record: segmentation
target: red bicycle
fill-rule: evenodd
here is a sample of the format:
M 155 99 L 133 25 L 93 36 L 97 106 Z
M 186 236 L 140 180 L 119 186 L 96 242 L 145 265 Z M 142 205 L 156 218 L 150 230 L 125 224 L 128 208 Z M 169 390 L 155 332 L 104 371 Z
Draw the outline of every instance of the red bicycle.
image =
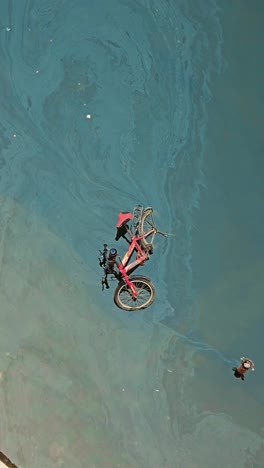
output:
M 119 213 L 115 240 L 118 241 L 121 237 L 129 243 L 129 247 L 122 260 L 118 254 L 117 249 L 113 248 L 109 250 L 107 244 L 104 244 L 104 249 L 100 253 L 99 264 L 104 270 L 104 275 L 102 279 L 102 289 L 109 288 L 108 277 L 110 275 L 112 279 L 117 279 L 118 283 L 114 295 L 114 302 L 121 309 L 129 311 L 137 311 L 149 307 L 153 302 L 155 298 L 155 288 L 150 279 L 144 276 L 130 276 L 139 266 L 143 266 L 153 253 L 153 244 L 156 233 L 165 236 L 169 235 L 158 230 L 155 226 L 153 218 L 153 209 L 150 207 L 144 209 L 140 204 L 134 208 L 133 213 L 125 212 Z M 130 262 L 134 253 L 137 258 Z

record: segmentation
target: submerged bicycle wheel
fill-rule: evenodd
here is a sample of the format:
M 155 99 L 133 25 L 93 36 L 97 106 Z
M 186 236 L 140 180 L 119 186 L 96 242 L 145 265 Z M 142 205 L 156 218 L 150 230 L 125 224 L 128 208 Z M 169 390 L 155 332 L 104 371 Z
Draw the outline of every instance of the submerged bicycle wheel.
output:
M 129 278 L 136 288 L 138 293 L 138 297 L 134 298 L 131 290 L 127 284 L 123 281 L 119 283 L 115 291 L 114 297 L 114 301 L 116 305 L 120 308 L 124 310 L 131 311 L 135 311 L 147 308 L 152 304 L 155 298 L 156 291 L 154 286 L 151 281 L 147 278 L 142 276 L 132 276 Z
M 149 207 L 144 210 L 142 214 L 141 219 L 139 223 L 138 230 L 139 235 L 142 236 L 152 229 L 155 226 L 153 218 L 153 208 Z M 140 242 L 143 249 L 148 249 L 150 248 L 152 244 L 148 242 L 146 238 L 142 238 Z

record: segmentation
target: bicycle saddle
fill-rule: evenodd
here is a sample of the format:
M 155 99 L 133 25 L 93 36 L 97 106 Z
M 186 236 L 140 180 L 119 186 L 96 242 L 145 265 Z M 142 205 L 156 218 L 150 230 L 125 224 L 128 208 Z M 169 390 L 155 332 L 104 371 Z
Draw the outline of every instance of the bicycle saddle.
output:
M 120 212 L 118 216 L 118 221 L 116 227 L 119 228 L 125 224 L 133 218 L 133 217 L 132 213 L 126 212 Z

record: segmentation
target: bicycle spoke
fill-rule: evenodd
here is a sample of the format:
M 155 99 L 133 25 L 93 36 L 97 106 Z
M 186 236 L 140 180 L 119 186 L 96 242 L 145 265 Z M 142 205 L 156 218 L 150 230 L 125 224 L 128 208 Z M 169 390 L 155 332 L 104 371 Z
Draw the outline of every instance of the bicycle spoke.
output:
M 156 232 L 152 233 L 150 232 L 154 229 L 155 231 L 155 225 L 153 217 L 153 210 L 152 208 L 148 208 L 143 212 L 142 216 L 141 221 L 139 225 L 139 232 L 140 236 L 144 236 L 140 241 L 141 247 L 146 250 L 152 245 Z
M 154 227 L 154 221 L 152 215 L 150 215 L 145 219 L 144 224 L 144 231 L 146 232 L 150 230 Z
M 127 308 L 136 309 L 141 308 L 146 306 L 151 299 L 153 294 L 151 289 L 147 282 L 141 281 L 135 281 L 133 283 L 137 291 L 138 295 L 136 298 L 134 297 L 131 289 L 127 285 L 123 285 L 119 292 L 119 298 L 122 304 Z

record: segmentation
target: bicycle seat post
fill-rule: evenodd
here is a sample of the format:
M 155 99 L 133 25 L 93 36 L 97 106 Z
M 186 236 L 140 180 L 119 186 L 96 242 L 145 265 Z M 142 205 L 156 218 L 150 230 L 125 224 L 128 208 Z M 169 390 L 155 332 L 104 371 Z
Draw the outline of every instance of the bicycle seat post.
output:
M 127 233 L 131 239 L 133 238 L 133 234 L 128 226 L 129 225 L 126 225 L 126 229 Z

